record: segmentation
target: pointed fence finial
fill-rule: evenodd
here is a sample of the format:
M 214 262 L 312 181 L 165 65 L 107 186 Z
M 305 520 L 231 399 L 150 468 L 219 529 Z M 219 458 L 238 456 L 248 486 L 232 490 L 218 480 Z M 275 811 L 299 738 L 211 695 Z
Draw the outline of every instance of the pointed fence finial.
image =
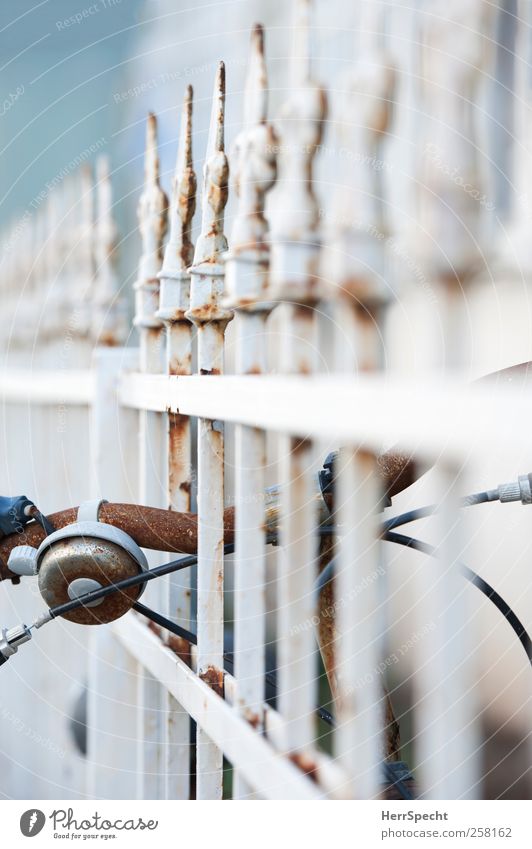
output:
M 310 302 L 318 298 L 317 285 L 313 272 L 315 268 L 319 249 L 317 238 L 319 211 L 313 188 L 313 162 L 321 141 L 326 109 L 325 91 L 312 80 L 310 65 L 310 29 L 309 24 L 310 0 L 297 0 L 295 30 L 292 59 L 292 84 L 280 118 L 276 125 L 276 134 L 278 139 L 277 184 L 272 197 L 272 213 L 271 217 L 272 247 L 271 278 L 272 294 L 275 298 Z
M 159 298 L 159 283 L 157 276 L 161 266 L 162 256 L 162 245 L 167 226 L 167 216 L 168 200 L 159 183 L 159 160 L 157 150 L 157 121 L 155 116 L 150 112 L 147 123 L 145 162 L 145 180 L 143 192 L 139 200 L 138 213 L 139 226 L 142 240 L 142 253 L 139 265 L 139 276 L 135 284 L 136 296 L 136 312 L 134 322 L 136 326 L 147 328 L 161 326 L 160 319 L 156 317 Z
M 272 304 L 266 304 L 267 275 L 269 248 L 267 241 L 268 226 L 264 214 L 265 193 L 273 184 L 275 177 L 275 138 L 271 126 L 266 123 L 267 107 L 267 77 L 264 54 L 264 36 L 262 26 L 257 24 L 252 31 L 250 55 L 246 80 L 244 106 L 244 128 L 237 137 L 231 155 L 231 175 L 238 198 L 238 207 L 231 235 L 231 250 L 227 256 L 226 285 L 230 305 L 236 309 L 245 304 L 247 308 L 262 301 L 262 308 L 271 308 Z
M 97 206 L 95 256 L 95 279 L 93 300 L 92 335 L 99 345 L 111 346 L 121 344 L 127 336 L 126 306 L 119 290 L 119 283 L 116 271 L 116 248 L 118 237 L 116 224 L 113 214 L 112 189 L 110 174 L 110 164 L 107 156 L 103 155 L 98 158 L 96 167 Z
M 379 44 L 380 21 L 378 10 L 370 4 L 363 6 L 359 22 L 365 42 L 351 66 L 341 74 L 334 87 L 331 107 L 336 151 L 349 154 L 349 167 L 344 168 L 341 179 L 335 181 L 334 190 L 325 197 L 324 221 L 328 236 L 321 256 L 322 284 L 333 296 L 346 298 L 350 306 L 362 305 L 368 309 L 383 305 L 391 295 L 391 272 L 388 259 L 387 230 L 383 207 L 380 168 L 381 142 L 390 125 L 396 75 L 390 56 Z
M 227 248 L 227 242 L 223 231 L 225 206 L 227 202 L 229 169 L 227 157 L 224 151 L 225 78 L 225 63 L 220 62 L 216 73 L 208 140 L 203 175 L 202 198 L 202 218 L 201 233 L 198 239 L 194 256 L 194 268 L 202 263 L 217 263 Z
M 157 118 L 151 111 L 148 115 L 146 130 L 145 167 L 145 186 L 153 186 L 159 184 L 159 160 L 157 146 Z
M 224 152 L 225 105 L 225 93 L 226 89 L 225 76 L 225 62 L 219 61 L 215 80 L 207 147 L 207 158 L 215 152 Z
M 293 37 L 293 47 L 291 59 L 291 82 L 294 87 L 309 82 L 311 74 L 310 18 L 311 14 L 311 0 L 296 0 L 295 15 L 295 23 Z
M 221 305 L 221 298 L 224 288 L 224 275 L 223 256 L 227 250 L 227 242 L 224 232 L 224 210 L 227 202 L 229 169 L 228 160 L 224 150 L 225 74 L 224 62 L 220 62 L 216 73 L 206 157 L 203 172 L 202 201 L 202 219 L 201 232 L 195 248 L 193 265 L 190 269 L 191 279 L 190 308 L 185 315 L 191 320 L 199 325 L 210 322 L 228 322 L 233 316 L 232 312 Z
M 267 74 L 264 51 L 264 31 L 261 24 L 256 24 L 252 30 L 250 52 L 244 95 L 244 123 L 247 127 L 266 122 L 267 112 Z
M 75 322 L 79 335 L 87 337 L 91 330 L 94 290 L 95 264 L 95 248 L 94 191 L 92 170 L 89 164 L 85 163 L 73 177 L 73 185 L 74 195 L 72 202 L 77 227 L 73 234 L 75 241 L 72 251 L 72 270 L 76 277 L 76 289 L 73 295 L 73 310 L 71 321 Z
M 189 84 L 185 91 L 181 120 L 175 172 L 172 183 L 172 197 L 170 211 L 170 237 L 166 246 L 162 268 L 158 275 L 160 280 L 160 292 L 158 317 L 169 325 L 169 333 L 167 343 L 167 360 L 171 374 L 175 371 L 181 373 L 190 368 L 190 340 L 189 333 L 179 334 L 177 330 L 174 334 L 171 327 L 177 322 L 184 322 L 188 324 L 186 313 L 190 305 L 190 277 L 188 269 L 192 262 L 193 248 L 191 237 L 192 222 L 196 206 L 197 181 L 193 167 L 192 140 L 193 89 Z M 176 344 L 179 337 L 187 340 L 185 346 Z M 173 353 L 176 347 L 180 353 Z
M 171 273 L 186 272 L 192 261 L 193 249 L 191 238 L 191 227 L 196 205 L 196 193 L 197 183 L 192 161 L 192 117 L 193 95 L 192 85 L 186 88 L 183 105 L 180 129 L 176 166 L 172 184 L 172 198 L 169 212 L 170 224 L 170 237 L 166 246 L 162 270 L 159 276 L 163 278 Z
M 421 74 L 424 104 L 422 110 L 426 116 L 424 147 L 421 168 L 422 176 L 418 183 L 420 218 L 424 231 L 430 232 L 432 238 L 422 240 L 420 262 L 433 277 L 446 277 L 457 280 L 484 268 L 486 250 L 491 246 L 486 225 L 487 209 L 477 199 L 483 195 L 484 172 L 479 154 L 476 110 L 484 78 L 487 74 L 494 43 L 492 29 L 497 4 L 486 3 L 482 0 L 471 0 L 467 3 L 456 0 L 436 0 L 429 16 L 424 16 L 422 29 Z

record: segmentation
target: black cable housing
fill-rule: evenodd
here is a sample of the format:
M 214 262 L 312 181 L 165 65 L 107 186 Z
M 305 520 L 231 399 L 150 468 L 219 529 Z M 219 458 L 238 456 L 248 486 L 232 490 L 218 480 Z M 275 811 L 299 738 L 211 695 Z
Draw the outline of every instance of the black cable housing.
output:
M 460 563 L 460 569 L 465 578 L 480 590 L 496 607 L 509 623 L 522 645 L 532 667 L 532 641 L 526 629 L 510 606 L 493 587 L 465 564 Z M 433 557 L 438 557 L 434 546 L 405 535 L 390 532 L 385 535 L 384 539 L 419 551 Z
M 385 532 L 401 526 L 434 515 L 439 509 L 439 504 L 433 504 L 412 510 L 386 520 L 382 524 L 382 530 Z M 496 490 L 490 490 L 471 494 L 461 499 L 459 506 L 464 507 L 472 506 L 487 503 L 492 503 L 495 499 Z

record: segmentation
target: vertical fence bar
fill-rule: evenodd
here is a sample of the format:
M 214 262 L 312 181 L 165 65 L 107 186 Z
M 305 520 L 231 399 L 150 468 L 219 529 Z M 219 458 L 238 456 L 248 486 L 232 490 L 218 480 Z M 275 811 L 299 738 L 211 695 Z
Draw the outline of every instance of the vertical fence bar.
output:
M 137 692 L 137 681 L 142 669 L 114 636 L 110 623 L 91 630 L 89 637 L 89 660 L 87 741 L 87 792 L 91 798 L 120 799 L 133 799 L 137 789 L 136 785 Z M 129 468 L 124 465 L 137 449 L 137 417 L 134 411 L 119 408 L 116 391 L 119 375 L 126 368 L 134 368 L 137 364 L 137 353 L 136 349 L 102 348 L 95 350 L 93 361 L 95 380 L 95 396 L 91 414 L 91 493 L 94 498 L 104 497 L 111 501 L 129 500 L 132 496 Z
M 201 233 L 196 244 L 193 265 L 190 269 L 191 279 L 190 308 L 185 315 L 197 326 L 198 352 L 198 373 L 208 378 L 222 373 L 225 329 L 233 314 L 221 304 L 224 282 L 222 256 L 228 247 L 223 229 L 223 214 L 227 199 L 228 164 L 224 149 L 225 69 L 221 62 L 216 75 L 210 125 L 203 176 Z M 222 423 L 205 419 L 198 419 L 198 542 L 197 625 L 198 642 L 197 665 L 199 676 L 217 691 L 223 692 L 224 592 L 223 574 L 224 455 Z M 197 738 L 197 799 L 216 799 L 222 796 L 222 752 L 211 741 L 198 723 Z
M 368 6 L 364 15 L 357 9 L 356 24 L 363 35 L 355 64 L 336 82 L 332 113 L 337 150 L 348 151 L 350 166 L 336 185 L 327 215 L 328 246 L 323 255 L 323 276 L 332 286 L 337 326 L 335 370 L 347 373 L 376 370 L 382 366 L 382 335 L 384 308 L 390 297 L 390 269 L 386 262 L 386 236 L 377 171 L 372 165 L 378 160 L 380 139 L 389 126 L 394 77 L 389 60 L 378 44 L 380 14 L 377 8 Z M 380 763 L 383 757 L 397 757 L 396 723 L 387 728 L 386 740 L 381 739 L 385 714 L 379 669 L 384 617 L 379 611 L 380 548 L 376 526 L 382 498 L 375 457 L 362 450 L 347 448 L 341 451 L 335 463 L 335 512 L 341 529 L 337 560 L 337 571 L 333 586 L 336 634 L 332 676 L 337 716 L 336 753 L 349 775 L 349 796 L 370 799 L 378 794 L 381 782 Z
M 471 639 L 470 612 L 467 602 L 468 589 L 460 570 L 460 556 L 463 546 L 458 507 L 460 487 L 459 467 L 441 461 L 436 468 L 435 485 L 442 494 L 436 519 L 436 536 L 437 560 L 427 563 L 419 570 L 418 585 L 423 601 L 424 637 L 416 664 L 415 685 L 417 713 L 415 727 L 415 740 L 423 798 L 446 799 L 474 798 L 480 776 L 478 750 L 480 744 L 477 721 L 477 702 L 472 682 Z
M 486 246 L 485 212 L 477 200 L 477 193 L 463 190 L 467 184 L 479 191 L 481 184 L 475 114 L 483 72 L 491 55 L 486 34 L 490 32 L 495 8 L 476 0 L 464 6 L 453 2 L 453 25 L 449 20 L 422 18 L 422 77 L 426 116 L 420 206 L 423 227 L 430 227 L 431 241 L 425 243 L 424 262 L 440 306 L 438 331 L 444 338 L 444 354 L 439 357 L 433 348 L 426 353 L 427 366 L 435 376 L 443 370 L 454 370 L 467 361 L 468 318 L 464 295 L 471 280 L 483 263 Z M 418 593 L 423 602 L 426 636 L 418 645 L 414 680 L 416 699 L 415 738 L 422 796 L 432 798 L 469 798 L 479 778 L 477 709 L 472 679 L 471 629 L 462 627 L 469 617 L 465 589 L 458 570 L 461 547 L 458 499 L 460 468 L 442 459 L 436 466 L 435 483 L 441 508 L 436 519 L 438 560 L 417 571 Z M 456 39 L 455 20 L 460 20 L 464 38 Z M 457 172 L 459 181 L 448 178 Z
M 166 246 L 160 278 L 160 303 L 157 315 L 166 325 L 166 372 L 171 375 L 187 375 L 191 373 L 192 351 L 192 326 L 185 314 L 190 304 L 190 277 L 188 270 L 192 260 L 191 226 L 196 204 L 196 177 L 193 169 L 192 150 L 192 87 L 188 86 L 185 93 L 170 213 L 170 236 Z M 191 504 L 191 435 L 189 417 L 170 412 L 167 416 L 167 493 L 169 509 L 189 513 Z M 166 693 L 168 716 L 165 723 L 166 745 L 166 798 L 188 799 L 190 794 L 190 719 L 170 693 Z M 190 569 L 168 578 L 166 605 L 166 614 L 190 631 L 191 605 Z
M 49 194 L 47 201 L 47 216 L 49 228 L 47 242 L 48 293 L 49 305 L 44 314 L 39 329 L 42 333 L 41 338 L 47 348 L 45 356 L 48 366 L 50 366 L 53 355 L 58 353 L 54 348 L 54 344 L 62 330 L 62 325 L 59 319 L 60 313 L 59 305 L 61 301 L 61 266 L 62 262 L 60 232 L 61 207 L 59 193 L 58 191 Z
M 113 346 L 123 344 L 127 336 L 126 307 L 125 301 L 119 289 L 119 283 L 116 270 L 116 254 L 117 232 L 113 214 L 113 202 L 109 158 L 103 155 L 98 158 L 96 177 L 97 201 L 96 234 L 94 248 L 95 271 L 94 290 L 92 300 L 91 334 L 95 344 L 100 345 Z
M 308 375 L 316 369 L 317 332 L 314 309 L 320 296 L 316 274 L 318 254 L 318 210 L 312 182 L 312 162 L 321 139 L 325 108 L 324 91 L 312 81 L 310 69 L 309 17 L 310 5 L 309 0 L 298 0 L 292 52 L 292 79 L 289 97 L 276 130 L 279 137 L 278 184 L 273 194 L 271 271 L 272 297 L 282 302 L 281 359 L 283 370 L 289 374 Z M 303 626 L 314 614 L 313 584 L 316 572 L 317 540 L 315 534 L 317 516 L 313 497 L 314 487 L 311 472 L 313 457 L 312 445 L 305 439 L 303 422 L 302 433 L 297 437 L 283 436 L 280 440 L 281 464 L 281 547 L 279 563 L 278 636 L 278 677 L 279 709 L 285 721 L 285 748 L 304 764 L 305 752 L 312 744 L 315 734 L 315 639 L 312 630 Z
M 162 347 L 164 343 L 164 326 L 157 314 L 159 303 L 159 281 L 157 276 L 162 262 L 162 243 L 167 227 L 167 199 L 159 184 L 159 163 L 157 149 L 157 125 L 155 115 L 149 114 L 147 128 L 144 190 L 139 202 L 138 214 L 142 243 L 138 280 L 135 284 L 136 308 L 134 323 L 139 329 L 140 343 L 140 370 L 144 373 L 160 373 L 162 369 Z M 162 797 L 163 711 L 166 706 L 164 688 L 144 669 L 139 678 L 139 713 L 138 717 L 139 749 L 138 780 L 140 798 L 153 799 Z M 139 492 L 141 503 L 156 506 L 164 505 L 163 470 L 164 423 L 162 414 L 142 409 L 139 414 Z M 161 603 L 161 586 L 148 589 L 146 593 L 156 604 Z M 153 566 L 161 558 L 150 557 Z
M 338 521 L 346 526 L 338 545 L 337 572 L 334 584 L 335 622 L 337 637 L 334 643 L 336 692 L 335 702 L 338 725 L 335 737 L 335 753 L 349 775 L 349 786 L 345 788 L 350 798 L 372 798 L 378 794 L 380 782 L 380 763 L 383 757 L 381 738 L 383 725 L 382 694 L 378 669 L 381 658 L 379 651 L 381 637 L 378 607 L 379 548 L 377 538 L 379 487 L 375 472 L 375 457 L 360 450 L 343 449 L 338 456 L 335 494 L 338 499 Z
M 237 311 L 236 334 L 236 371 L 242 374 L 262 374 L 266 369 L 266 320 L 273 305 L 268 302 L 268 262 L 267 225 L 264 215 L 264 196 L 275 178 L 274 140 L 273 131 L 267 123 L 267 80 L 264 56 L 264 36 L 262 27 L 258 25 L 253 29 L 244 101 L 244 128 L 237 138 L 231 158 L 231 170 L 239 201 L 231 238 L 231 250 L 226 257 L 226 273 L 227 305 Z M 263 727 L 263 715 L 265 660 L 265 506 L 264 502 L 266 438 L 262 430 L 237 425 L 235 429 L 235 544 L 235 629 L 234 652 L 237 689 L 236 705 L 243 717 L 259 730 Z M 249 798 L 254 791 L 235 768 L 233 779 L 233 798 Z
M 78 178 L 73 186 L 77 194 L 75 202 L 79 208 L 79 225 L 75 236 L 76 241 L 72 249 L 74 256 L 72 275 L 74 285 L 78 289 L 71 312 L 71 321 L 77 324 L 79 356 L 77 361 L 79 365 L 86 368 L 90 367 L 92 351 L 91 328 L 93 305 L 95 269 L 96 197 L 93 172 L 87 163 L 80 168 Z

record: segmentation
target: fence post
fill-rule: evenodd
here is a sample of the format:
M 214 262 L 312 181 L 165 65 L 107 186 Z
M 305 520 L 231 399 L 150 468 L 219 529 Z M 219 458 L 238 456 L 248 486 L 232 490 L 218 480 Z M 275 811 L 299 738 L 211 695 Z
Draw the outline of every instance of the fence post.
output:
M 166 372 L 170 375 L 190 375 L 192 359 L 192 326 L 186 315 L 190 302 L 190 277 L 188 269 L 192 261 L 191 227 L 196 203 L 196 177 L 193 169 L 192 148 L 192 86 L 187 86 L 183 106 L 176 166 L 173 182 L 170 215 L 170 236 L 165 249 L 162 269 L 159 273 L 160 285 L 160 297 L 157 315 L 166 325 Z M 167 493 L 169 509 L 189 513 L 191 505 L 191 434 L 189 417 L 177 413 L 167 413 Z M 190 718 L 169 692 L 167 698 L 168 719 L 165 723 L 166 779 L 166 798 L 188 799 L 190 794 Z M 191 592 L 190 569 L 169 577 L 167 586 L 166 613 L 190 631 L 191 607 Z
M 244 103 L 244 128 L 238 136 L 230 160 L 233 183 L 238 195 L 238 208 L 232 231 L 231 249 L 226 256 L 226 304 L 237 312 L 236 341 L 236 371 L 241 374 L 262 374 L 266 369 L 266 320 L 274 304 L 267 301 L 269 252 L 266 221 L 264 217 L 264 197 L 275 178 L 274 134 L 267 122 L 267 75 L 264 57 L 264 36 L 262 27 L 258 25 L 253 29 Z M 235 627 L 234 652 L 237 709 L 257 729 L 263 728 L 263 716 L 265 657 L 265 509 L 264 496 L 265 484 L 266 436 L 263 430 L 237 425 L 235 429 L 235 588 Z M 249 798 L 253 791 L 236 770 L 233 777 L 233 798 Z
M 159 183 L 159 162 L 157 150 L 157 123 L 154 114 L 149 114 L 147 125 L 144 190 L 139 201 L 138 217 L 142 241 L 142 253 L 139 266 L 139 276 L 135 284 L 136 302 L 135 326 L 139 327 L 140 345 L 140 371 L 144 373 L 161 373 L 163 364 L 164 325 L 157 315 L 159 303 L 159 281 L 157 276 L 162 263 L 162 243 L 167 227 L 167 198 Z M 162 798 L 163 752 L 163 728 L 166 706 L 165 689 L 146 670 L 139 676 L 139 753 L 138 776 L 140 798 L 153 799 Z M 164 444 L 163 414 L 141 409 L 139 436 L 139 493 L 141 503 L 153 506 L 164 506 L 165 501 L 162 483 L 164 472 L 163 448 Z M 157 605 L 162 601 L 162 586 L 148 588 L 145 596 Z M 161 556 L 151 554 L 149 559 L 152 566 L 161 561 Z
M 390 269 L 387 259 L 387 232 L 377 166 L 382 136 L 389 127 L 394 81 L 390 60 L 382 48 L 381 11 L 372 4 L 357 12 L 355 25 L 360 33 L 356 63 L 337 80 L 331 108 L 337 150 L 348 155 L 349 165 L 336 185 L 327 217 L 328 245 L 322 256 L 323 277 L 334 300 L 336 335 L 335 371 L 348 374 L 379 370 L 383 364 L 384 310 L 390 299 Z M 397 727 L 382 688 L 381 669 L 385 616 L 382 612 L 382 555 L 377 528 L 382 496 L 375 455 L 348 447 L 342 449 L 335 463 L 335 509 L 339 525 L 345 529 L 339 535 L 336 573 L 333 588 L 335 638 L 333 648 L 334 692 L 338 725 L 335 737 L 335 752 L 349 775 L 350 798 L 373 798 L 379 793 L 382 780 L 380 764 L 387 757 L 397 758 Z M 385 702 L 388 709 L 386 736 L 384 741 Z
M 316 367 L 317 331 L 314 310 L 320 295 L 316 273 L 319 252 L 318 211 L 312 180 L 312 165 L 321 137 L 326 104 L 324 91 L 313 82 L 310 69 L 309 0 L 297 0 L 292 53 L 292 77 L 289 95 L 276 130 L 279 140 L 277 184 L 272 197 L 271 229 L 272 233 L 271 272 L 272 297 L 281 301 L 281 360 L 283 372 L 295 375 L 310 375 Z M 316 574 L 317 541 L 316 530 L 317 521 L 312 470 L 313 447 L 304 437 L 304 425 L 299 436 L 282 436 L 279 441 L 281 457 L 281 499 L 278 618 L 278 706 L 285 722 L 285 748 L 297 758 L 303 758 L 315 737 L 315 682 L 317 670 L 314 633 L 304 626 L 314 615 L 313 585 Z
M 481 79 L 491 52 L 486 49 L 495 7 L 477 0 L 466 5 L 452 1 L 445 18 L 423 18 L 421 66 L 425 120 L 420 207 L 423 228 L 430 228 L 430 240 L 424 240 L 423 262 L 438 298 L 439 309 L 432 337 L 441 334 L 446 348 L 440 355 L 433 341 L 425 356 L 428 372 L 439 375 L 467 363 L 470 352 L 464 349 L 464 340 L 469 338 L 464 292 L 484 261 L 485 238 L 484 211 L 468 185 L 479 191 L 481 180 L 474 118 Z M 432 628 L 416 645 L 414 685 L 416 698 L 415 727 L 416 752 L 422 793 L 425 798 L 472 798 L 479 778 L 477 707 L 471 672 L 471 628 L 458 625 L 469 621 L 467 588 L 460 573 L 459 558 L 462 550 L 461 523 L 458 498 L 461 477 L 459 466 L 441 457 L 434 474 L 440 508 L 436 520 L 437 580 L 429 563 L 418 571 L 418 592 L 423 601 L 423 617 Z M 463 37 L 456 39 L 458 20 Z
M 110 176 L 110 164 L 107 156 L 101 155 L 97 161 L 96 191 L 97 197 L 96 235 L 94 249 L 95 275 L 92 309 L 91 333 L 95 344 L 112 346 L 123 344 L 127 335 L 127 312 L 124 298 L 120 290 L 116 270 L 116 255 L 117 233 L 113 212 L 112 186 Z
M 224 149 L 225 68 L 221 62 L 216 75 L 209 132 L 203 176 L 201 233 L 196 245 L 191 273 L 191 289 L 190 308 L 185 315 L 197 326 L 198 352 L 198 373 L 208 378 L 222 373 L 225 329 L 233 314 L 221 304 L 224 282 L 222 257 L 228 246 L 223 232 L 224 210 L 227 200 L 228 164 Z M 224 466 L 223 423 L 200 418 L 198 422 L 198 563 L 197 593 L 198 675 L 218 691 L 223 692 L 224 605 L 223 559 Z M 222 754 L 198 724 L 197 735 L 197 799 L 222 798 Z
M 89 643 L 87 747 L 88 795 L 93 798 L 116 799 L 130 799 L 135 797 L 137 758 L 136 744 L 137 732 L 137 682 L 141 667 L 113 634 L 113 625 L 109 624 L 90 629 Z M 108 501 L 128 501 L 134 498 L 136 481 L 130 479 L 131 471 L 127 460 L 137 451 L 137 417 L 135 411 L 120 408 L 117 396 L 117 386 L 120 374 L 137 366 L 138 353 L 136 349 L 101 347 L 94 352 L 93 363 L 95 382 L 95 393 L 91 415 L 91 493 L 93 498 L 105 497 Z
M 72 206 L 76 208 L 75 218 L 78 222 L 78 227 L 73 229 L 73 243 L 70 248 L 71 270 L 70 274 L 73 291 L 71 297 L 70 324 L 75 324 L 79 337 L 83 339 L 83 365 L 87 365 L 90 360 L 90 347 L 92 316 L 94 307 L 95 265 L 95 253 L 98 243 L 95 215 L 95 188 L 91 168 L 86 164 L 80 168 L 79 173 L 72 176 L 74 195 Z

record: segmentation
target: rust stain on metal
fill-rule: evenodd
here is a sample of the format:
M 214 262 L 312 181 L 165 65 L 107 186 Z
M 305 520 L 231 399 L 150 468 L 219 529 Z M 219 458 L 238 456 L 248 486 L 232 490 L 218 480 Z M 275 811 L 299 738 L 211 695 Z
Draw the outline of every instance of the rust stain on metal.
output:
M 161 349 L 164 343 L 164 330 L 162 326 L 157 327 L 149 327 L 145 328 L 146 339 L 149 347 L 156 350 Z M 157 279 L 157 293 L 159 289 L 159 282 Z
M 56 542 L 43 556 L 38 577 L 39 590 L 47 605 L 51 607 L 69 602 L 68 588 L 70 584 L 81 577 L 96 580 L 103 588 L 124 579 L 139 574 L 139 566 L 121 547 L 111 542 L 100 543 L 96 540 L 80 537 L 74 537 Z M 137 585 L 112 594 L 94 607 L 83 607 L 65 614 L 63 618 L 73 622 L 88 625 L 96 625 L 113 621 L 126 613 L 138 597 L 141 590 Z
M 155 550 L 191 554 L 197 551 L 197 515 L 132 504 L 108 503 L 102 505 L 100 512 L 100 521 L 122 529 L 127 533 L 142 547 Z M 7 560 L 12 549 L 22 542 L 19 534 L 12 534 L 0 540 L 0 573 L 1 579 L 16 577 L 7 569 Z M 78 508 L 74 507 L 47 516 L 57 530 L 76 521 Z M 33 522 L 26 525 L 24 543 L 37 548 L 46 535 L 40 525 Z M 234 542 L 234 507 L 228 507 L 224 512 L 224 536 L 227 543 Z
M 193 259 L 193 245 L 191 239 L 191 231 L 192 221 L 196 207 L 196 198 L 197 182 L 195 173 L 193 169 L 192 142 L 192 124 L 193 92 L 192 85 L 186 87 L 181 126 L 181 135 L 179 147 L 179 157 L 173 184 L 173 204 L 177 219 L 174 224 L 175 231 L 174 238 L 179 266 L 185 272 L 191 264 Z
M 417 466 L 415 458 L 392 449 L 377 458 L 377 471 L 383 482 L 386 494 L 391 498 L 411 485 L 418 479 L 421 470 Z
M 189 424 L 189 417 L 178 413 L 170 413 L 169 420 L 170 425 L 169 429 L 170 443 L 170 447 L 172 450 L 180 448 L 180 441 Z
M 166 639 L 166 644 L 187 666 L 191 667 L 191 646 L 189 642 L 183 638 L 176 635 L 171 635 Z
M 348 303 L 356 312 L 358 319 L 362 321 L 370 317 L 377 317 L 384 306 L 384 302 L 382 297 L 376 289 L 374 281 L 369 277 L 362 275 L 356 276 L 343 277 L 341 281 L 340 290 Z M 366 312 L 366 316 L 362 315 Z
M 215 174 L 217 182 L 213 179 L 210 184 L 207 197 L 210 205 L 214 211 L 218 213 L 213 219 L 207 235 L 214 238 L 221 234 L 223 226 L 223 220 L 220 213 L 226 205 L 228 198 L 228 185 L 229 171 L 228 167 L 223 167 Z
M 249 708 L 244 708 L 242 714 L 243 718 L 255 729 L 258 729 L 262 727 L 262 720 L 261 716 Z
M 219 696 L 224 697 L 224 675 L 223 670 L 220 670 L 213 666 L 209 666 L 199 674 L 200 679 L 209 685 Z
M 200 332 L 203 324 L 209 323 L 222 340 L 228 323 L 232 319 L 233 314 L 222 308 L 219 304 L 217 296 L 211 295 L 204 303 L 196 306 L 187 311 L 187 317 L 195 324 L 199 326 Z
M 222 350 L 226 326 L 233 316 L 232 312 L 223 306 L 220 298 L 223 273 L 221 267 L 222 257 L 227 251 L 227 240 L 223 231 L 225 206 L 227 202 L 229 167 L 224 148 L 225 76 L 225 65 L 220 61 L 216 74 L 203 179 L 202 198 L 202 224 L 194 255 L 194 263 L 191 269 L 191 306 L 185 316 L 198 327 L 199 333 L 208 333 L 208 347 L 210 351 Z M 204 357 L 200 365 L 201 373 L 217 373 L 216 369 L 222 366 L 217 360 Z M 198 344 L 200 349 L 204 337 L 200 337 Z
M 117 332 L 111 328 L 107 329 L 105 328 L 98 334 L 98 344 L 107 347 L 115 347 L 123 344 L 123 340 L 117 336 Z
M 297 455 L 305 452 L 310 449 L 312 444 L 311 441 L 306 438 L 302 437 L 293 437 L 291 441 L 291 450 L 292 454 Z
M 190 484 L 188 480 L 190 473 L 190 464 L 189 449 L 190 443 L 188 430 L 189 426 L 189 417 L 178 414 L 169 414 L 168 440 L 169 462 L 168 472 L 170 492 L 174 493 L 177 486 L 187 497 L 190 493 Z M 186 502 L 180 506 L 190 509 L 190 501 L 188 497 Z
M 146 626 L 159 638 L 161 642 L 182 660 L 187 666 L 191 667 L 191 647 L 189 642 L 183 638 L 173 634 L 169 635 L 165 640 L 163 637 L 164 629 L 149 619 L 145 619 Z
M 314 320 L 315 315 L 314 311 L 311 306 L 307 303 L 298 303 L 292 305 L 292 312 L 294 320 L 298 321 L 312 324 Z
M 321 590 L 318 603 L 318 615 L 317 636 L 319 648 L 333 699 L 336 701 L 338 692 L 336 674 L 335 647 L 338 634 L 335 625 L 335 602 L 334 581 L 329 581 Z M 319 559 L 320 573 L 324 569 L 333 557 L 335 552 L 335 537 L 320 537 L 319 552 Z
M 294 752 L 288 755 L 290 761 L 295 764 L 298 768 L 314 782 L 318 784 L 318 766 L 308 755 L 298 752 Z
M 336 671 L 336 647 L 340 638 L 336 625 L 336 606 L 335 581 L 331 580 L 321 590 L 318 603 L 318 623 L 316 627 L 318 644 L 333 699 L 338 709 L 342 707 Z M 399 760 L 400 754 L 400 730 L 399 725 L 395 717 L 390 697 L 383 684 L 382 688 L 385 713 L 384 742 L 384 757 L 390 760 Z M 321 538 L 320 545 L 320 572 L 325 568 L 335 554 L 335 543 L 332 537 Z
M 145 623 L 149 630 L 150 630 L 160 638 L 162 633 L 162 628 L 152 621 L 146 618 Z
M 220 539 L 216 546 L 215 553 L 215 562 L 218 562 L 220 564 L 216 572 L 216 588 L 217 592 L 223 592 L 224 584 L 224 540 Z
M 177 357 L 171 358 L 168 367 L 168 373 L 172 376 L 186 376 L 190 375 L 191 371 L 192 357 L 190 352 L 184 357 Z M 186 324 L 188 328 L 190 325 L 187 319 Z M 180 315 L 183 315 L 182 311 L 180 311 Z
M 224 211 L 228 197 L 228 188 L 229 166 L 224 150 L 225 77 L 225 64 L 220 61 L 216 75 L 204 173 L 202 200 L 202 231 L 196 247 L 194 258 L 194 264 L 198 270 L 211 264 L 217 264 L 221 253 L 227 249 L 227 243 L 223 233 Z
M 138 213 L 138 219 L 143 242 L 143 258 L 150 262 L 155 261 L 155 265 L 159 265 L 162 260 L 162 244 L 167 228 L 167 220 L 168 200 L 159 183 L 159 159 L 157 149 L 157 119 L 151 112 L 148 116 L 146 133 L 145 172 L 144 190 L 139 200 Z M 159 280 L 148 275 L 149 279 L 139 280 L 141 289 L 147 284 L 149 288 L 155 287 L 158 293 Z

